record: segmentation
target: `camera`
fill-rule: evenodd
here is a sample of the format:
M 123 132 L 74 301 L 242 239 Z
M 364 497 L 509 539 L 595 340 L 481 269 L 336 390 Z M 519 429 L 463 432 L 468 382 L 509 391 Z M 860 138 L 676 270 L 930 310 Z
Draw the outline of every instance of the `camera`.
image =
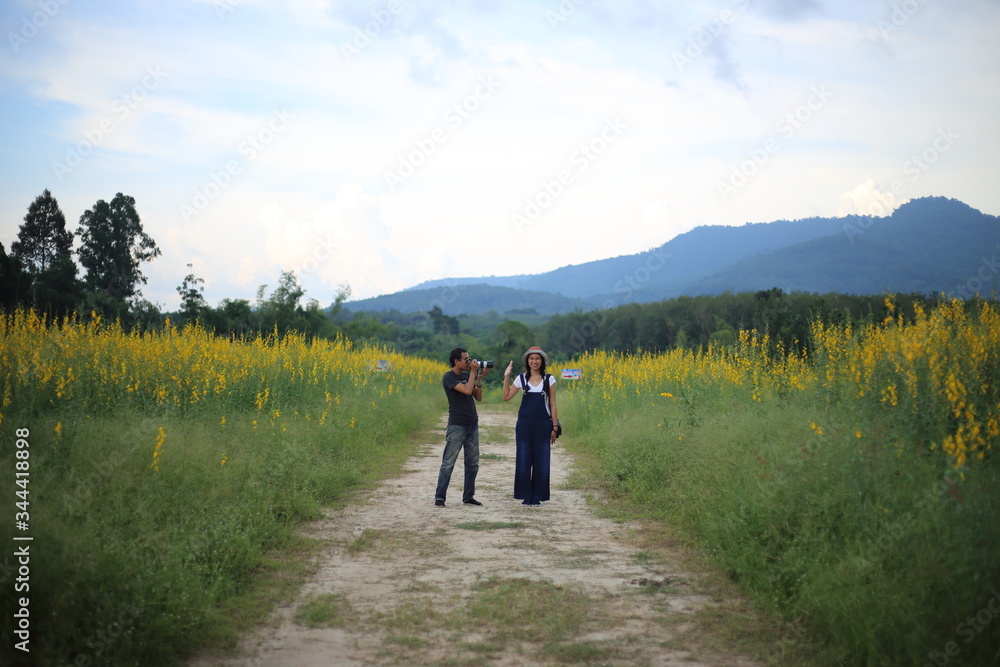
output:
M 494 361 L 479 361 L 479 367 L 483 369 L 490 369 L 494 367 Z

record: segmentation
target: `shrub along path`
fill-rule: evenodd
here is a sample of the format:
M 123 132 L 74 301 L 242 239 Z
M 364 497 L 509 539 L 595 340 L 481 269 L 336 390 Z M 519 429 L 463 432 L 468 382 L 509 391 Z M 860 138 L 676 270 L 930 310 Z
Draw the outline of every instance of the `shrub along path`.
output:
M 434 508 L 433 496 L 444 438 L 442 420 L 407 464 L 404 473 L 305 528 L 308 534 L 326 542 L 312 575 L 293 603 L 276 611 L 272 623 L 245 640 L 237 656 L 203 656 L 189 663 L 194 667 L 241 665 L 276 666 L 402 664 L 534 665 L 591 663 L 606 665 L 753 665 L 752 659 L 731 648 L 737 641 L 726 618 L 747 613 L 747 604 L 707 582 L 704 576 L 686 570 L 668 549 L 640 547 L 644 532 L 637 526 L 599 517 L 570 479 L 571 459 L 557 443 L 552 459 L 552 500 L 540 507 L 525 507 L 512 498 L 515 407 L 483 404 L 480 409 L 482 459 L 476 493 L 482 508 L 461 504 L 462 457 L 453 475 L 446 508 Z

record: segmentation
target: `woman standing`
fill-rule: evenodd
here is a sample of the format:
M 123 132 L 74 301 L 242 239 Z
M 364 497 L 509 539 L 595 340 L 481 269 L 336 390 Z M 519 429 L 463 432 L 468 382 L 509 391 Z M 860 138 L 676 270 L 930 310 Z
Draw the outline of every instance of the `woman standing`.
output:
M 503 391 L 503 401 L 509 401 L 521 390 L 523 394 L 515 429 L 516 443 L 516 460 L 514 486 L 514 498 L 523 500 L 522 505 L 535 506 L 549 499 L 551 447 L 557 436 L 554 426 L 557 422 L 557 409 L 555 379 L 545 371 L 548 360 L 546 353 L 539 347 L 531 347 L 522 356 L 525 372 L 517 376 L 511 384 L 512 360 L 504 372 Z

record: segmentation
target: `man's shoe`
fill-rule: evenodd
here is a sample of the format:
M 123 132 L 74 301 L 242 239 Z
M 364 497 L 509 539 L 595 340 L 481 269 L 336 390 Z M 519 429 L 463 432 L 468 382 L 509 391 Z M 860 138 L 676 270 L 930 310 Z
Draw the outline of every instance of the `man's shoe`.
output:
M 435 500 L 435 506 L 438 507 L 445 507 L 445 501 L 443 500 Z
M 478 506 L 482 506 L 482 503 L 473 498 L 470 498 L 472 499 L 462 501 L 464 504 Z

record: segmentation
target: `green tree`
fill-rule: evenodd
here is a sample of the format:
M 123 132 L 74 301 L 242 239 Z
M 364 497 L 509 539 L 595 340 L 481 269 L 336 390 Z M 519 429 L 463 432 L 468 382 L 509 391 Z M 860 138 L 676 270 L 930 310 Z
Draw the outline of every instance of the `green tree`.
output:
M 22 270 L 18 259 L 7 254 L 2 243 L 0 243 L 0 309 L 11 310 L 26 303 L 29 298 L 29 290 L 30 282 Z
M 274 289 L 268 297 L 264 298 L 267 286 L 262 284 L 257 291 L 257 305 L 261 323 L 261 328 L 266 332 L 277 330 L 280 335 L 294 328 L 293 320 L 305 291 L 299 284 L 298 279 L 293 272 L 289 271 L 281 274 L 278 287 Z
M 393 323 L 384 324 L 377 318 L 368 313 L 358 311 L 353 318 L 342 326 L 344 334 L 353 341 L 383 342 L 381 343 L 394 342 L 399 336 L 399 326 Z
M 524 351 L 536 343 L 535 336 L 529 328 L 520 321 L 512 320 L 506 320 L 496 327 L 497 333 L 501 336 L 500 340 L 490 351 L 498 366 L 503 366 L 502 371 L 510 360 L 514 360 L 514 374 L 523 370 L 520 359 Z
M 204 280 L 190 272 L 176 289 L 181 298 L 181 305 L 180 314 L 184 321 L 191 322 L 199 320 L 208 307 L 207 303 L 204 298 Z M 193 269 L 193 264 L 187 264 L 188 269 Z
M 60 256 L 71 256 L 73 234 L 66 229 L 64 214 L 47 188 L 31 204 L 18 233 L 18 238 L 11 246 L 12 254 L 20 259 L 25 269 L 31 272 L 41 273 L 55 264 Z
M 709 344 L 719 347 L 730 348 L 736 347 L 737 339 L 737 334 L 731 325 L 726 322 L 723 318 L 716 316 L 716 330 L 709 336 Z
M 82 244 L 78 251 L 80 261 L 86 271 L 84 282 L 92 297 L 92 301 L 104 311 L 105 315 L 126 315 L 129 302 L 142 295 L 139 287 L 147 282 L 140 268 L 141 264 L 152 260 L 161 254 L 153 239 L 145 233 L 135 206 L 135 199 L 118 192 L 110 203 L 100 200 L 91 208 L 82 214 L 78 231 Z
M 249 301 L 245 299 L 226 299 L 221 300 L 219 307 L 215 309 L 208 308 L 205 312 L 206 324 L 219 334 L 237 338 L 249 337 L 259 330 L 259 320 L 253 311 Z
M 457 317 L 445 315 L 440 307 L 435 305 L 428 313 L 431 320 L 433 329 L 435 333 L 446 335 L 453 335 L 457 336 L 460 332 L 459 321 Z
M 29 282 L 29 295 L 24 300 L 36 308 L 59 316 L 68 314 L 75 307 L 79 294 L 77 275 L 77 267 L 72 258 L 73 233 L 66 229 L 64 214 L 47 188 L 31 204 L 18 233 L 18 239 L 11 245 L 12 256 L 17 259 Z
M 350 294 L 349 286 L 340 287 L 330 310 L 324 313 L 316 299 L 310 299 L 304 308 L 299 303 L 305 295 L 305 290 L 300 284 L 294 272 L 282 272 L 278 287 L 265 299 L 267 285 L 261 285 L 257 293 L 257 312 L 262 333 L 277 331 L 280 335 L 293 330 L 311 336 L 332 336 L 337 332 L 330 318 L 330 313 L 336 313 Z
M 342 310 L 344 302 L 351 296 L 351 289 L 348 284 L 344 284 L 339 286 L 333 302 L 327 311 L 330 318 L 333 318 Z

